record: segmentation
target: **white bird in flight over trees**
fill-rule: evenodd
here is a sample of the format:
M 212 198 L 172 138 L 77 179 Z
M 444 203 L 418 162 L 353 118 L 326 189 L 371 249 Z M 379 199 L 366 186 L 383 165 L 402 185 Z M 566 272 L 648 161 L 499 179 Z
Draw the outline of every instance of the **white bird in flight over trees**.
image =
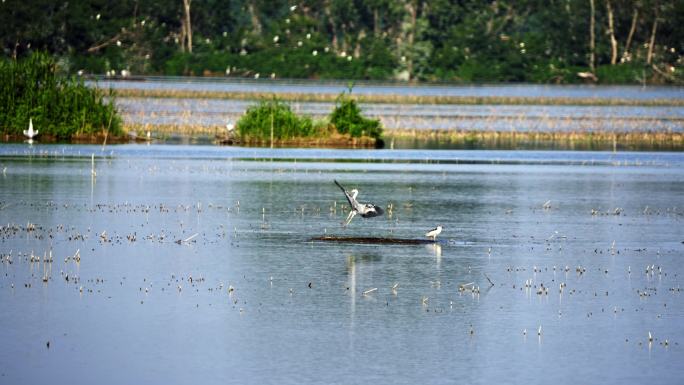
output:
M 429 231 L 424 235 L 427 237 L 431 237 L 435 242 L 437 235 L 438 235 L 442 232 L 442 228 L 443 229 L 441 225 L 438 225 L 437 227 Z
M 351 210 L 347 218 L 343 223 L 344 227 L 349 224 L 356 214 L 360 214 L 363 218 L 369 218 L 379 216 L 383 214 L 384 210 L 380 207 L 372 204 L 364 203 L 359 203 L 356 199 L 359 190 L 355 189 L 348 191 L 340 184 L 334 179 L 335 184 L 343 191 L 351 207 Z

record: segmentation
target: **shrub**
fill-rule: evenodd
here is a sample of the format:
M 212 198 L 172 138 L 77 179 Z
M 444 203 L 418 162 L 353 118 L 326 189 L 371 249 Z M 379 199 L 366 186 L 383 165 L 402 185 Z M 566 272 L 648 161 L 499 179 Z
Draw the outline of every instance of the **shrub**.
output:
M 313 136 L 316 132 L 312 120 L 307 117 L 299 117 L 292 111 L 289 105 L 274 97 L 272 100 L 262 100 L 256 105 L 248 108 L 246 112 L 237 123 L 239 135 L 246 140 L 269 140 L 271 136 L 271 129 L 273 129 L 273 139 L 285 139 L 297 137 L 304 137 Z
M 379 139 L 382 134 L 382 128 L 379 119 L 368 119 L 362 116 L 360 109 L 355 100 L 350 97 L 352 89 L 350 85 L 348 93 L 342 92 L 338 97 L 336 101 L 336 106 L 330 117 L 330 122 L 337 130 L 341 134 L 349 134 L 354 137 L 368 136 L 375 139 Z

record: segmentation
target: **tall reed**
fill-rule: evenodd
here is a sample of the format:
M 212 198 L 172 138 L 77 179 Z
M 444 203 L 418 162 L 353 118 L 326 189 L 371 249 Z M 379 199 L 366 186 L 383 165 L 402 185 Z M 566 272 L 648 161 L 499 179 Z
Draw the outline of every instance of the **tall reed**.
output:
M 114 103 L 114 96 L 111 90 L 107 93 L 100 89 L 87 87 L 81 79 L 60 77 L 57 73 L 57 66 L 53 58 L 43 53 L 35 53 L 23 60 L 0 60 L 0 133 L 20 136 L 32 118 L 34 126 L 41 135 L 53 136 L 60 139 L 68 139 L 76 135 L 86 135 L 105 132 L 114 135 L 121 135 L 121 120 L 117 113 Z

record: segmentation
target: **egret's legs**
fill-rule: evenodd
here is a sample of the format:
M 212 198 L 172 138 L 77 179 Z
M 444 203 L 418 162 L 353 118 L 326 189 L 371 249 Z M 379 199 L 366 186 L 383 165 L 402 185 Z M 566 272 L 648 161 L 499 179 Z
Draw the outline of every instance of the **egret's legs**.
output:
M 347 218 L 343 223 L 343 226 L 347 226 L 351 221 L 356 214 L 357 213 L 355 210 L 351 210 Z

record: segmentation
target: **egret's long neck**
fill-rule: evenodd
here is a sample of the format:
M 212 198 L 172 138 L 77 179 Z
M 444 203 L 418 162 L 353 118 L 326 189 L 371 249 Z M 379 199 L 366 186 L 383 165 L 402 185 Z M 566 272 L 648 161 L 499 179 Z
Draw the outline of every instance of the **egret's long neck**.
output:
M 358 191 L 357 189 L 353 189 L 352 191 L 351 189 L 351 193 L 352 199 L 356 200 L 357 194 L 358 196 Z

